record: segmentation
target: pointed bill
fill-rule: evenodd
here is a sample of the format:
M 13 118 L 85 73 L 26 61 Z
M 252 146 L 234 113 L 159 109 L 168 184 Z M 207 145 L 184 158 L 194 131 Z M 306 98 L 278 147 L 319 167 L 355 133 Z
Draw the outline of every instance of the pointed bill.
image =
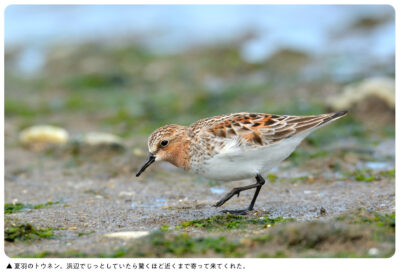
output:
M 155 160 L 155 156 L 151 153 L 149 153 L 149 156 L 146 162 L 136 174 L 136 177 L 140 176 L 140 174 L 146 170 Z

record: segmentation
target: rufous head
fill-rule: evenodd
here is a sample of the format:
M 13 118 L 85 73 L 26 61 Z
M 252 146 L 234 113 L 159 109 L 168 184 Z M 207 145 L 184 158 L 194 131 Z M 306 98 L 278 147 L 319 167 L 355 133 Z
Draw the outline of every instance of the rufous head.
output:
M 186 168 L 187 162 L 187 132 L 188 128 L 184 126 L 177 125 L 171 124 L 162 127 L 156 130 L 152 133 L 148 139 L 149 156 L 146 162 L 142 167 L 136 174 L 137 177 L 149 166 L 156 161 L 166 161 L 171 163 L 178 167 Z

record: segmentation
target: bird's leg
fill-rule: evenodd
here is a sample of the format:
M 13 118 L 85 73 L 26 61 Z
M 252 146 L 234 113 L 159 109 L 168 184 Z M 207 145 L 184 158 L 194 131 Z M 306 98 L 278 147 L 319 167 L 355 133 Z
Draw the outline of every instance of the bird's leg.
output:
M 256 178 L 258 186 L 257 187 L 251 202 L 248 208 L 249 211 L 253 210 L 253 208 L 259 193 L 261 189 L 265 182 L 264 178 L 261 175 L 257 174 Z
M 240 210 L 225 210 L 221 211 L 224 213 L 228 213 L 244 215 L 249 211 L 253 210 L 253 208 L 261 188 L 265 182 L 264 178 L 261 175 L 257 174 L 256 178 L 257 182 L 254 184 L 242 187 L 239 187 L 235 188 L 227 194 L 219 201 L 213 206 L 218 207 L 222 205 L 230 199 L 235 195 L 239 196 L 240 192 L 246 190 L 254 188 L 256 188 L 256 190 L 253 197 L 251 202 L 247 209 Z
M 239 197 L 240 192 L 246 190 L 258 187 L 258 183 L 250 185 L 247 186 L 234 188 L 228 193 L 219 201 L 213 206 L 218 207 L 220 207 L 221 206 L 229 200 L 234 196 L 236 195 Z

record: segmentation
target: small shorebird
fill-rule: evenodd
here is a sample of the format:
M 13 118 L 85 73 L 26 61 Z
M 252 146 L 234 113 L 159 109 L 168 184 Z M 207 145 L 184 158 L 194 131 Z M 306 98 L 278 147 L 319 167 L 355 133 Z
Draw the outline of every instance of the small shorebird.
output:
M 245 214 L 253 208 L 261 188 L 265 182 L 262 176 L 289 156 L 306 136 L 316 129 L 329 123 L 345 115 L 347 111 L 340 112 L 308 116 L 277 115 L 258 113 L 237 113 L 217 116 L 199 120 L 188 127 L 174 124 L 164 126 L 154 131 L 150 136 L 148 140 L 149 156 L 146 162 L 137 173 L 137 177 L 155 161 L 166 161 L 178 167 L 210 179 L 226 181 L 255 177 L 257 183 L 241 187 L 234 188 L 213 206 L 220 207 L 235 195 L 239 196 L 241 191 L 256 188 L 254 195 L 248 207 L 242 210 L 224 210 L 223 213 Z

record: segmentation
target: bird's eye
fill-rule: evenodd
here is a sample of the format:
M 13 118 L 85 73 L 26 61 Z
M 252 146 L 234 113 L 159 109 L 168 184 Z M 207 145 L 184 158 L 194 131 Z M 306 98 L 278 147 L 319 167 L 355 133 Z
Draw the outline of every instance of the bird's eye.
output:
M 166 147 L 168 145 L 168 141 L 166 140 L 162 140 L 160 143 L 162 147 Z

